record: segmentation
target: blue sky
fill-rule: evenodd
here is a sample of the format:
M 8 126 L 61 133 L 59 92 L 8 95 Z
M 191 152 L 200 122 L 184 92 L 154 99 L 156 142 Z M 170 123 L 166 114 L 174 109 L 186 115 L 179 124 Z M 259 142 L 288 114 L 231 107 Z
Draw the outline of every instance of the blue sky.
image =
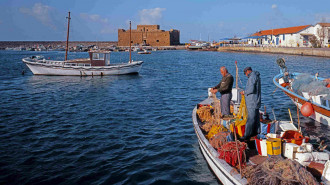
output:
M 220 0 L 78 0 L 0 0 L 0 41 L 61 40 L 66 40 L 66 20 L 67 12 L 71 10 L 72 20 L 70 29 L 70 40 L 80 41 L 117 41 L 117 29 L 128 29 L 130 19 L 134 30 L 137 24 L 159 24 L 161 28 L 165 30 L 174 29 L 180 30 L 180 42 L 187 42 L 191 39 L 213 40 L 217 41 L 222 38 L 237 36 L 243 37 L 260 30 L 312 24 L 319 22 L 330 22 L 330 0 L 319 0 L 315 1 L 297 0 L 234 0 L 230 1 Z

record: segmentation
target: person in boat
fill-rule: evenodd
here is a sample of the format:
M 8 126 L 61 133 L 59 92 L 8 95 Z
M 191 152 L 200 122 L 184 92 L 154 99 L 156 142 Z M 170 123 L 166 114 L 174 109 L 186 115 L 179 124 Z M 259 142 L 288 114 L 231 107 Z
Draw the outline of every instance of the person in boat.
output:
M 284 75 L 283 76 L 284 83 L 281 84 L 281 86 L 285 87 L 290 86 L 290 82 L 289 84 L 290 80 L 289 82 L 290 76 L 288 70 L 285 64 L 285 60 L 284 58 L 280 58 L 276 60 L 277 64 L 279 65 L 281 69 L 280 68 L 280 73 Z
M 257 71 L 253 71 L 251 67 L 247 67 L 244 69 L 244 73 L 248 78 L 248 79 L 245 90 L 240 93 L 245 96 L 246 105 L 248 113 L 247 120 L 245 127 L 245 131 L 244 136 L 240 139 L 244 140 L 248 140 L 252 137 L 257 135 L 260 127 L 260 120 L 259 109 L 261 105 L 261 88 L 260 73 Z
M 230 101 L 232 98 L 232 90 L 233 82 L 234 80 L 232 75 L 230 74 L 225 66 L 223 66 L 220 68 L 220 72 L 222 76 L 222 79 L 220 83 L 214 87 L 212 88 L 211 92 L 214 94 L 218 92 L 220 92 L 221 96 L 220 101 L 221 105 L 221 109 L 222 117 L 231 115 L 230 110 Z

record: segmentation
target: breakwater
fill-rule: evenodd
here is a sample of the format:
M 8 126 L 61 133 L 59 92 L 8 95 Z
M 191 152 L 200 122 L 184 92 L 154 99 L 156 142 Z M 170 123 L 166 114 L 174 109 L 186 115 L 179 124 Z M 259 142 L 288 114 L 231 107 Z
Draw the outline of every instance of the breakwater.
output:
M 4 49 L 8 47 L 10 48 L 19 47 L 34 47 L 38 45 L 49 46 L 56 47 L 60 45 L 60 46 L 64 46 L 66 45 L 66 41 L 0 41 L 0 49 Z M 117 42 L 115 41 L 70 41 L 69 43 L 69 47 L 73 47 L 79 45 L 86 45 L 84 46 L 93 45 L 97 46 L 100 48 L 106 47 L 112 45 L 117 46 Z
M 325 57 L 329 57 L 330 59 L 330 48 L 295 48 L 275 47 L 243 47 L 237 46 L 239 47 L 221 47 L 217 50 L 219 51 L 228 52 L 226 51 L 241 52 L 246 52 L 265 53 L 284 54 L 300 55 L 305 56 L 310 56 Z

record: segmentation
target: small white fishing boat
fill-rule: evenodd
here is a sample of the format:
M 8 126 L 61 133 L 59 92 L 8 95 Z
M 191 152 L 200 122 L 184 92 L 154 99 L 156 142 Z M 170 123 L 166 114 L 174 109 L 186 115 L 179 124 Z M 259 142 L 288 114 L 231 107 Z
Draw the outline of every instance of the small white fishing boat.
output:
M 67 60 L 68 47 L 70 19 L 70 11 L 68 14 L 68 26 L 66 46 L 65 61 L 46 60 L 43 56 L 34 56 L 21 59 L 35 75 L 50 75 L 73 76 L 95 76 L 116 75 L 129 74 L 134 73 L 138 73 L 142 66 L 143 61 L 131 61 L 131 44 L 130 46 L 129 53 L 130 51 L 129 60 L 127 63 L 110 63 L 110 51 L 89 51 L 89 58 L 69 60 Z M 130 32 L 131 30 L 131 21 L 130 23 Z
M 299 179 L 300 183 L 308 185 L 313 184 L 325 184 L 330 183 L 330 171 L 329 152 L 319 152 L 313 149 L 312 145 L 309 143 L 304 143 L 306 137 L 302 138 L 299 138 L 301 143 L 291 141 L 283 142 L 277 148 L 279 147 L 279 154 L 275 156 L 275 162 L 273 157 L 269 159 L 269 139 L 274 138 L 278 140 L 283 140 L 285 133 L 299 133 L 298 129 L 289 121 L 271 121 L 271 124 L 275 124 L 275 132 L 267 134 L 267 139 L 263 139 L 259 140 L 255 137 L 256 149 L 252 148 L 247 148 L 244 152 L 245 154 L 243 155 L 246 160 L 246 164 L 241 167 L 230 165 L 226 158 L 221 158 L 222 155 L 219 150 L 227 144 L 222 145 L 217 150 L 212 143 L 212 139 L 218 137 L 219 135 L 214 135 L 213 138 L 208 138 L 211 131 L 207 133 L 202 128 L 206 123 L 202 122 L 198 114 L 198 109 L 205 106 L 213 106 L 214 98 L 209 97 L 197 105 L 192 112 L 192 119 L 194 128 L 198 141 L 200 149 L 210 168 L 221 183 L 225 185 L 236 185 L 259 184 L 270 184 L 268 183 L 261 183 L 258 181 L 263 181 L 267 175 L 263 174 L 263 177 L 259 179 L 258 175 L 254 175 L 252 170 L 252 176 L 255 181 L 251 181 L 251 169 L 263 169 L 270 164 L 270 166 L 275 165 L 279 162 L 277 169 L 281 169 L 283 165 L 285 167 L 281 170 L 284 176 L 285 169 L 295 166 L 294 170 L 288 171 L 293 174 L 296 174 L 295 179 L 288 178 L 280 179 L 284 181 L 291 181 L 295 182 Z M 315 177 L 311 172 L 315 164 L 324 168 L 324 172 Z M 277 179 L 276 175 L 272 176 L 272 169 L 260 170 L 269 173 L 269 179 Z M 230 124 L 230 121 L 222 118 L 219 125 L 226 125 Z M 325 159 L 321 161 L 313 161 L 317 159 L 314 156 L 322 155 Z M 304 161 L 306 156 L 313 156 L 311 161 Z M 235 152 L 239 153 L 235 146 L 230 149 Z M 301 147 L 305 148 L 309 147 L 308 151 L 303 151 Z M 314 178 L 322 178 L 319 181 Z M 304 171 L 297 170 L 299 169 L 304 169 Z M 276 133 L 281 133 L 284 135 L 276 134 Z M 246 173 L 250 170 L 250 174 Z M 303 183 L 307 180 L 309 182 Z M 285 158 L 280 157 L 281 155 Z M 274 144 L 272 148 L 274 149 Z
M 300 109 L 306 104 L 311 105 L 310 112 L 307 116 L 323 124 L 330 126 L 330 83 L 326 84 L 327 80 L 324 78 L 307 74 L 299 73 L 288 73 L 285 65 L 285 61 L 282 59 L 278 59 L 277 63 L 282 68 L 281 73 L 277 75 L 272 79 L 277 88 L 281 89 L 293 102 Z
M 74 76 L 96 76 L 117 75 L 134 73 L 138 73 L 142 66 L 143 61 L 133 61 L 125 63 L 110 63 L 110 52 L 104 51 L 90 51 L 89 54 L 90 58 L 69 60 L 65 61 L 47 60 L 41 56 L 34 56 L 22 59 L 25 64 L 26 64 L 33 74 L 38 75 L 51 75 Z
M 210 168 L 221 183 L 225 185 L 266 184 L 294 184 L 315 185 L 320 183 L 325 184 L 330 183 L 330 165 L 329 154 L 320 143 L 316 149 L 312 148 L 316 145 L 309 143 L 310 138 L 302 135 L 300 128 L 300 123 L 298 119 L 298 129 L 294 126 L 293 121 L 277 121 L 273 110 L 274 120 L 270 120 L 265 107 L 265 111 L 260 111 L 260 133 L 250 140 L 238 141 L 244 134 L 247 117 L 247 110 L 245 102 L 245 97 L 240 95 L 236 80 L 236 88 L 232 89 L 232 98 L 230 106 L 230 111 L 234 116 L 221 116 L 220 101 L 211 93 L 209 88 L 208 98 L 197 104 L 192 112 L 192 119 L 194 128 L 202 154 L 205 158 Z M 313 173 L 315 170 L 323 168 L 323 172 Z M 236 79 L 238 70 L 236 67 Z

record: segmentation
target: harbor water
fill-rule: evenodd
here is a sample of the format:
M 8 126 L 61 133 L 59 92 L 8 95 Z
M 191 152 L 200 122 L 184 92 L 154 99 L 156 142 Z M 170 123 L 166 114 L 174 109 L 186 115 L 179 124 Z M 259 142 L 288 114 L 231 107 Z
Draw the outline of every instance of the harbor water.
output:
M 296 107 L 284 93 L 278 90 L 274 93 L 275 87 L 272 81 L 273 77 L 280 72 L 276 62 L 277 57 L 285 57 L 289 71 L 314 74 L 318 72 L 321 77 L 330 78 L 330 58 L 325 58 L 284 55 L 244 53 L 198 52 L 180 50 L 182 51 L 155 51 L 148 55 L 139 55 L 133 52 L 132 59 L 145 61 L 139 74 L 116 76 L 89 77 L 51 76 L 36 76 L 22 63 L 21 59 L 33 55 L 42 55 L 49 59 L 64 60 L 64 52 L 0 51 L 0 166 L 0 184 L 219 184 L 215 176 L 211 171 L 201 153 L 192 123 L 192 111 L 195 105 L 207 97 L 207 89 L 218 84 L 221 79 L 219 68 L 225 65 L 231 74 L 235 75 L 235 62 L 237 59 L 239 70 L 239 86 L 244 88 L 247 79 L 243 74 L 243 70 L 247 65 L 261 73 L 262 93 L 262 108 L 265 104 L 268 110 L 274 109 L 277 120 L 289 120 L 288 108 L 292 112 L 294 121 L 297 121 Z M 311 136 L 318 136 L 330 146 L 330 131 L 329 127 L 300 116 L 303 132 Z M 127 62 L 129 57 L 127 52 L 111 53 L 111 62 Z M 69 53 L 69 59 L 88 57 L 88 53 Z

